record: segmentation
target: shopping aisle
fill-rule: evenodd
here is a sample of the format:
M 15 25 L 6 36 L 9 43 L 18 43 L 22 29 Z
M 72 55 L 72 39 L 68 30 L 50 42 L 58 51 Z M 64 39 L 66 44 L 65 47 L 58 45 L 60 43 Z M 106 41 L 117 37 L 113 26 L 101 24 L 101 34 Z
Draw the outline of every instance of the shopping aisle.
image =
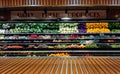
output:
M 64 57 L 60 58 L 62 57 L 55 58 L 57 57 L 52 57 L 50 58 L 0 58 L 0 74 L 120 74 L 120 58 L 106 57 L 72 57 L 66 58 Z

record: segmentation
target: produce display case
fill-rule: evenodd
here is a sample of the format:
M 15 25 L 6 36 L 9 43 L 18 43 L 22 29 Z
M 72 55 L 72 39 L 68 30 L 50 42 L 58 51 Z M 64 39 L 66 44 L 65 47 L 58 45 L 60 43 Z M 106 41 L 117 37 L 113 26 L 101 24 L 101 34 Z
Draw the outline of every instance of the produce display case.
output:
M 120 38 L 120 10 L 119 3 L 120 5 L 120 0 L 0 0 L 0 74 L 55 74 L 100 74 L 120 74 Z M 66 17 L 71 18 L 68 20 L 63 20 L 64 16 L 66 19 Z
M 120 44 L 120 29 L 119 31 L 120 26 L 120 22 L 117 20 L 103 20 L 97 21 L 93 20 L 95 21 L 1 21 L 0 24 L 0 47 L 1 49 L 0 56 L 43 56 L 73 56 L 96 55 L 100 56 L 104 55 L 108 56 L 110 55 L 117 56 L 115 55 L 119 56 L 120 50 L 119 52 Z

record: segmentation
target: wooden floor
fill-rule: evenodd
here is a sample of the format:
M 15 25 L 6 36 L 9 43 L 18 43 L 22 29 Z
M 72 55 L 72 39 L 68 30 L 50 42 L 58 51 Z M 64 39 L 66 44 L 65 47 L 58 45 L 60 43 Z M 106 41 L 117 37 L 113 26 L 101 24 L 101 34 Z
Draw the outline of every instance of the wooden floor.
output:
M 0 58 L 0 74 L 120 74 L 120 58 L 101 57 L 85 57 L 63 58 L 57 58 L 53 57 L 55 58 Z

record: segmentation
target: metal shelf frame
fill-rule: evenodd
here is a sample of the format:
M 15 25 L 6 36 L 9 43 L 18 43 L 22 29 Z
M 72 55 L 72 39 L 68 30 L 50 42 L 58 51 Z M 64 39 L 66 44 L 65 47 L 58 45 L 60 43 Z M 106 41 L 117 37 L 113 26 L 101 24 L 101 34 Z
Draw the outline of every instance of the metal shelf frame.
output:
M 46 53 L 57 52 L 82 52 L 80 53 L 85 52 L 120 52 L 120 50 L 40 50 L 38 51 L 0 51 L 0 53 L 17 53 L 24 52 L 24 53 L 28 52 L 41 53 L 45 53 L 48 52 Z

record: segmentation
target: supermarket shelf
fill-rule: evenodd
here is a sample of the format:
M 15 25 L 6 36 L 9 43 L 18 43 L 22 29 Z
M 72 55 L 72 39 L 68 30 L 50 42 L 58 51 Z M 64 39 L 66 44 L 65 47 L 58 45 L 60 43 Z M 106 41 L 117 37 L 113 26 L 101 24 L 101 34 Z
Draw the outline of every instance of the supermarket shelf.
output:
M 19 56 L 20 59 L 21 58 L 32 58 L 30 59 L 34 58 L 38 58 L 42 59 L 43 58 L 87 58 L 88 57 L 93 58 L 91 57 L 98 58 L 106 58 L 117 59 L 118 58 L 119 60 L 120 56 L 104 56 L 106 57 L 102 56 L 72 56 L 66 57 L 62 56 L 58 57 L 52 56 L 40 56 L 34 57 L 30 56 L 24 57 L 26 56 Z M 18 55 L 17 57 L 13 56 L 0 56 L 0 59 L 5 58 L 16 58 L 14 59 L 18 58 Z
M 0 41 L 28 41 L 41 40 L 96 40 L 94 39 L 101 40 L 109 40 L 107 39 L 112 40 L 110 39 L 115 40 L 120 40 L 120 38 L 56 38 L 44 39 L 38 39 L 34 38 L 36 39 L 0 39 Z
M 86 43 L 74 42 L 73 43 L 71 42 L 72 43 L 68 42 L 70 43 L 66 42 L 68 43 L 64 42 L 54 43 L 45 43 L 41 42 L 43 43 L 39 42 L 37 43 L 4 43 L 0 44 L 1 45 L 36 45 L 45 44 L 49 45 L 62 44 L 85 44 L 86 46 Z M 96 44 L 120 44 L 120 43 L 109 43 L 105 42 L 107 43 L 93 43 Z
M 43 53 L 47 53 L 46 52 L 48 53 L 55 52 L 118 52 L 116 53 L 120 52 L 120 50 L 48 50 L 50 51 L 46 50 L 41 50 L 37 51 L 0 51 L 0 53 L 12 53 L 25 52 L 23 53 L 28 52 Z
M 27 23 L 35 23 L 33 22 L 38 23 L 51 23 L 52 22 L 59 23 L 57 22 L 62 23 L 74 23 L 79 22 L 77 23 L 88 22 L 120 22 L 120 20 L 114 19 L 107 19 L 109 20 L 105 19 L 77 19 L 65 20 L 67 21 L 59 19 L 59 20 L 58 22 L 58 18 L 54 19 L 49 19 L 47 20 L 46 18 L 46 20 L 42 18 L 43 19 L 31 19 L 33 20 L 29 19 L 16 19 L 4 21 L 0 21 L 0 23 L 18 23 L 22 22 Z
M 120 35 L 119 31 L 118 33 L 8 33 L 0 34 L 1 35 L 29 35 L 33 34 L 40 35 L 73 35 L 71 34 L 80 35 L 102 35 L 100 34 L 107 35 Z

